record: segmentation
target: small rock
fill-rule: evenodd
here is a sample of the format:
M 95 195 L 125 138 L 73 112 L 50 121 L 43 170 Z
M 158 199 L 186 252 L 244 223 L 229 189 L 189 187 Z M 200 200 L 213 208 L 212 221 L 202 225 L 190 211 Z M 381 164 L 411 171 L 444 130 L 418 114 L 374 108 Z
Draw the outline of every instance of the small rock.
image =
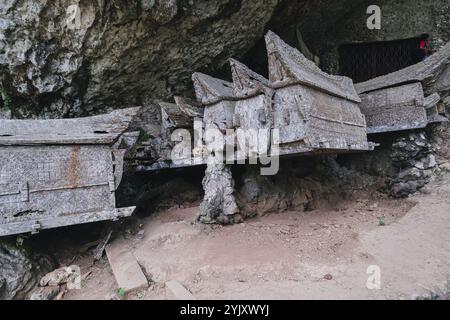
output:
M 45 275 L 40 281 L 40 285 L 41 287 L 50 286 L 56 286 L 67 283 L 74 275 L 73 270 L 77 270 L 77 266 L 72 266 L 68 267 L 62 267 L 51 272 Z
M 449 172 L 450 172 L 450 162 L 445 162 L 441 164 L 440 167 L 444 169 Z
M 31 295 L 30 300 L 52 300 L 56 297 L 57 297 L 60 292 L 60 287 L 58 286 L 47 286 L 45 287 L 41 287 L 39 288 Z
M 329 281 L 333 279 L 333 276 L 330 274 L 326 274 L 324 277 L 324 279 Z
M 112 293 L 108 294 L 105 298 L 105 300 L 120 300 L 116 293 Z
M 391 194 L 395 197 L 399 197 L 399 198 L 403 197 L 407 197 L 408 195 L 412 194 L 418 190 L 419 186 L 419 184 L 415 181 L 410 181 L 406 183 L 401 182 L 394 185 L 391 190 Z

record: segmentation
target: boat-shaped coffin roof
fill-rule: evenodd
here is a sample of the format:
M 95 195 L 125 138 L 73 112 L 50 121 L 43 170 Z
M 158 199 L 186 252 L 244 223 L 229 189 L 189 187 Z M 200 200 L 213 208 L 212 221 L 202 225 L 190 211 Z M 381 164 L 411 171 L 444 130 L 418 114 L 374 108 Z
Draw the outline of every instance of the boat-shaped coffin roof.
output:
M 139 107 L 116 110 L 108 114 L 82 118 L 42 120 L 0 120 L 0 145 L 57 145 L 80 144 L 113 144 L 124 131 L 128 129 L 130 123 L 139 110 Z
M 193 74 L 192 79 L 194 83 L 194 87 L 197 99 L 200 103 L 206 106 L 217 103 L 224 100 L 229 100 L 233 101 L 237 99 L 233 91 L 233 84 L 229 82 L 209 76 L 205 74 L 197 72 Z
M 439 77 L 440 75 L 450 63 L 450 42 L 435 53 L 423 61 L 405 68 L 389 74 L 356 84 L 355 86 L 358 93 L 364 93 L 385 88 L 391 87 L 413 82 L 420 82 Z
M 234 94 L 239 98 L 245 98 L 254 96 L 259 94 L 264 93 L 269 89 L 269 80 L 248 68 L 247 66 L 240 62 L 236 60 L 230 58 L 230 65 L 232 70 L 233 86 Z
M 161 112 L 166 115 L 176 128 L 187 128 L 192 127 L 192 118 L 190 117 L 180 110 L 179 106 L 176 104 L 164 102 L 158 102 L 158 103 L 161 108 Z
M 187 116 L 191 118 L 196 118 L 194 117 L 203 118 L 204 114 L 204 107 L 199 103 L 195 100 L 183 97 L 175 96 L 174 99 L 180 110 L 182 112 Z
M 278 88 L 296 84 L 302 84 L 309 86 L 336 96 L 344 98 L 356 102 L 362 102 L 356 92 L 351 79 L 346 77 L 330 75 L 324 72 L 296 49 L 289 46 L 279 37 L 274 33 L 269 30 L 265 37 L 269 63 L 269 78 L 271 87 Z

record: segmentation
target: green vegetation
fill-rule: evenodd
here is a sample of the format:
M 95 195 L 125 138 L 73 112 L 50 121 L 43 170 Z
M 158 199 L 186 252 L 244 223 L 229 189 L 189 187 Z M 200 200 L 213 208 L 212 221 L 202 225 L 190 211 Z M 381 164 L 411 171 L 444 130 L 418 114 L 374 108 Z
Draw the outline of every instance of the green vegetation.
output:
M 116 291 L 117 296 L 121 299 L 124 299 L 125 297 L 125 290 L 122 288 L 118 288 Z

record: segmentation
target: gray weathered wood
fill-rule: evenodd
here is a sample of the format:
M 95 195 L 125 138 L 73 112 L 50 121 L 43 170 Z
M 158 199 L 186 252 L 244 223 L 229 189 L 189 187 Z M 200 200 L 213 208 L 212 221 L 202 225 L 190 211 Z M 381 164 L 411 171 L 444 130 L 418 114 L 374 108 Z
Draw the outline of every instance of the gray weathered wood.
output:
M 269 32 L 266 36 L 266 41 L 269 63 L 269 85 L 276 90 L 273 99 L 273 128 L 279 130 L 281 154 L 314 153 L 329 151 L 336 153 L 361 150 L 373 150 L 374 145 L 367 141 L 365 120 L 358 106 L 360 99 L 357 95 L 351 79 L 344 77 L 333 76 L 325 73 L 312 62 L 307 59 L 297 50 L 289 46 L 273 33 Z
M 234 59 L 229 59 L 232 72 L 233 84 L 233 91 L 235 96 L 240 99 L 243 99 L 255 96 L 256 95 L 265 93 L 267 91 L 273 91 L 269 86 L 269 80 L 258 74 L 250 69 L 246 66 L 240 62 Z
M 167 290 L 168 288 L 173 295 L 174 295 L 175 299 L 180 300 L 196 300 L 196 299 L 192 294 L 191 292 L 190 292 L 176 280 L 171 280 L 165 283 Z
M 199 73 L 194 73 L 193 78 L 196 95 L 199 102 L 206 106 L 205 108 L 203 120 L 206 128 L 211 128 L 209 127 L 217 128 L 223 131 L 233 128 L 233 120 L 235 105 L 237 98 L 233 91 L 233 84 L 210 76 Z
M 118 288 L 122 288 L 126 294 L 135 290 L 144 289 L 148 288 L 148 280 L 140 267 L 136 259 L 128 247 L 119 243 L 113 243 L 106 246 L 106 253 L 115 278 L 117 283 Z
M 191 118 L 203 118 L 204 114 L 204 107 L 199 103 L 195 100 L 187 98 L 176 96 L 174 97 L 175 101 L 181 111 L 182 112 L 186 115 Z
M 354 88 L 352 80 L 346 77 L 330 75 L 324 72 L 311 61 L 306 58 L 296 49 L 289 46 L 274 33 L 269 31 L 265 37 L 269 63 L 269 75 L 270 85 L 275 88 L 286 87 L 284 86 L 299 84 L 305 85 L 354 102 L 361 102 Z
M 182 112 L 177 104 L 168 103 L 164 102 L 159 102 L 161 109 L 162 124 L 162 128 L 166 130 L 168 129 L 183 128 L 192 128 L 193 119 Z
M 408 83 L 413 82 L 422 82 L 425 88 L 432 87 L 435 83 L 439 85 L 435 88 L 438 90 L 450 89 L 450 41 L 438 51 L 423 61 L 416 64 L 392 73 L 372 79 L 368 81 L 356 84 L 355 86 L 358 93 L 366 93 L 372 91 Z
M 424 96 L 423 88 L 421 82 L 416 82 L 372 91 L 361 95 L 362 100 L 361 109 L 367 120 L 367 132 L 370 134 L 374 133 L 389 132 L 424 128 L 431 122 L 442 121 L 437 112 L 436 105 L 440 101 L 440 96 L 436 93 L 426 98 Z
M 112 144 L 127 129 L 129 124 L 133 117 L 138 112 L 139 108 L 129 108 L 114 111 L 108 114 L 84 118 L 68 119 L 38 120 L 0 120 L 0 145 L 38 145 L 47 144 L 51 145 L 74 144 Z
M 233 84 L 229 82 L 206 75 L 198 72 L 193 74 L 192 78 L 197 99 L 201 104 L 206 106 L 217 103 L 224 100 L 231 101 L 237 100 L 237 98 L 234 94 L 233 89 Z
M 108 115 L 77 119 L 45 120 L 5 120 L 1 121 L 5 126 L 0 129 L 2 133 L 9 132 L 8 136 L 0 138 L 0 236 L 30 232 L 38 232 L 39 230 L 104 220 L 112 220 L 133 214 L 134 207 L 117 209 L 115 205 L 115 193 L 122 179 L 124 154 L 122 134 L 127 128 L 138 108 L 113 111 Z
M 246 129 L 272 129 L 273 120 L 272 99 L 274 92 L 269 86 L 269 81 L 260 75 L 251 70 L 243 64 L 233 59 L 230 59 L 233 80 L 234 92 L 239 99 L 236 103 L 234 118 L 234 123 L 235 127 Z

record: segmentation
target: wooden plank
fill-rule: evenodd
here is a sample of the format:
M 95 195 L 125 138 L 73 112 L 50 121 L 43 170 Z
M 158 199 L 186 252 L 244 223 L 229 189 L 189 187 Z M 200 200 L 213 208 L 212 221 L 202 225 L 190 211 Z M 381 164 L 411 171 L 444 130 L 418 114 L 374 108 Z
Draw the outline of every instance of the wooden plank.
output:
M 233 89 L 233 84 L 229 82 L 219 79 L 210 76 L 202 73 L 195 72 L 192 77 L 195 91 L 197 99 L 200 103 L 206 106 L 217 103 L 224 100 L 233 101 L 237 100 L 237 98 L 234 94 Z
M 203 118 L 204 114 L 204 107 L 199 103 L 195 100 L 187 98 L 176 96 L 175 95 L 174 99 L 180 110 L 182 112 L 186 115 L 191 118 Z
M 162 126 L 164 129 L 177 128 L 191 128 L 193 125 L 193 119 L 181 111 L 177 104 L 168 103 L 164 102 L 158 102 L 161 109 L 162 122 Z
M 82 118 L 66 119 L 34 120 L 0 120 L 0 145 L 13 145 L 66 144 L 111 144 L 127 129 L 130 123 L 139 110 L 139 107 L 116 110 L 108 114 Z
M 172 280 L 165 283 L 166 287 L 175 297 L 175 299 L 180 300 L 196 300 L 196 299 L 192 294 L 191 292 L 190 292 L 176 280 Z
M 106 254 L 116 280 L 118 287 L 122 289 L 127 293 L 135 290 L 148 288 L 148 281 L 141 269 L 134 255 L 130 252 L 129 248 L 123 245 L 113 243 L 106 247 Z
M 124 208 L 119 208 L 112 211 L 106 211 L 86 213 L 78 213 L 65 216 L 63 215 L 59 217 L 51 216 L 34 220 L 26 220 L 12 223 L 0 224 L 0 236 L 4 236 L 32 232 L 37 232 L 40 230 L 49 229 L 66 226 L 82 224 L 101 221 L 112 220 L 131 216 L 136 207 L 128 207 Z

